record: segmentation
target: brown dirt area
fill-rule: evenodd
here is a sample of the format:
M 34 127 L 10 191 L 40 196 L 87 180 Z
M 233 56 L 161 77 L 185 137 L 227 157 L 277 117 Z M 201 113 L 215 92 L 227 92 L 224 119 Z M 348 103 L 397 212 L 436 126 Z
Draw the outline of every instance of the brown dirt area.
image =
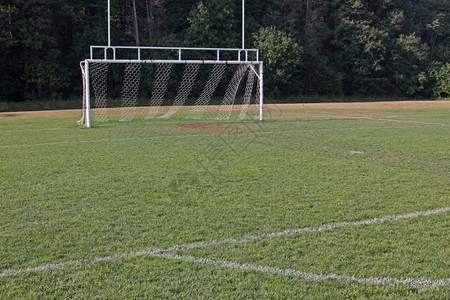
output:
M 15 118 L 24 118 L 47 117 L 51 118 L 66 117 L 81 117 L 82 111 L 79 109 L 75 109 L 71 110 L 56 110 L 40 111 L 36 111 L 14 112 L 0 112 L 0 118 L 6 117 Z
M 388 101 L 386 102 L 363 102 L 341 103 L 304 103 L 282 104 L 267 104 L 265 108 L 290 109 L 300 108 L 313 109 L 393 109 L 407 109 L 430 108 L 450 108 L 450 101 Z M 53 118 L 58 117 L 81 117 L 81 109 L 75 109 L 73 110 L 62 110 L 40 111 L 14 112 L 0 112 L 0 118 L 10 117 L 15 118 L 22 118 L 45 117 Z M 179 126 L 196 126 L 200 124 L 185 124 Z M 204 127 L 198 129 L 219 130 L 218 128 L 202 128 Z M 213 111 L 213 107 L 208 107 Z

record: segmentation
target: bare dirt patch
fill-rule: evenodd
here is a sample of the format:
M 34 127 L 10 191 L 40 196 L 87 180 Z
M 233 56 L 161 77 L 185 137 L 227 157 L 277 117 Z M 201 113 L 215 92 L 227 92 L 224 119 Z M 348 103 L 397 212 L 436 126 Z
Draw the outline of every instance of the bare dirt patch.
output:
M 271 109 L 294 109 L 298 108 L 317 109 L 407 109 L 430 108 L 450 108 L 450 101 L 387 101 L 385 102 L 359 102 L 337 103 L 303 103 L 281 104 L 268 104 L 264 107 Z M 82 112 L 81 109 L 74 109 L 72 110 L 59 110 L 37 111 L 15 112 L 0 112 L 0 118 L 22 118 L 45 117 L 53 118 L 64 117 L 81 117 Z M 216 125 L 206 124 L 185 124 L 182 126 L 194 126 L 190 129 L 195 129 L 215 131 L 219 130 L 222 128 L 213 127 Z M 217 111 L 219 106 L 209 106 L 205 108 L 209 111 Z M 240 109 L 240 106 L 235 106 L 235 109 Z
M 81 117 L 82 113 L 81 109 L 76 109 L 72 110 L 62 110 L 40 111 L 36 111 L 14 112 L 0 112 L 0 118 L 8 117 L 11 118 L 23 118 L 46 117 L 50 118 L 67 117 Z

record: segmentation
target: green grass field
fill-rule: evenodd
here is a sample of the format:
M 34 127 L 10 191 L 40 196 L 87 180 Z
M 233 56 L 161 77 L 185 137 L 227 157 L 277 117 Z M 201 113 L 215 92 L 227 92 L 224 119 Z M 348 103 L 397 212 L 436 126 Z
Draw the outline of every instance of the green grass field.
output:
M 450 290 L 450 106 L 438 108 L 287 108 L 282 105 L 266 109 L 266 122 L 202 122 L 180 119 L 112 123 L 88 129 L 77 126 L 75 117 L 15 117 L 13 113 L 0 115 L 0 299 L 45 299 L 49 298 L 102 299 L 449 299 Z

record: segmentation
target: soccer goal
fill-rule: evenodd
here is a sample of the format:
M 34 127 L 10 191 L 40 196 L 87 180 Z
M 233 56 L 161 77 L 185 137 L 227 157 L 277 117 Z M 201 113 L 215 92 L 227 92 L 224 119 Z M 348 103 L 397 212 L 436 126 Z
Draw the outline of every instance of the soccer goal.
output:
M 156 119 L 161 118 L 213 119 L 225 120 L 263 119 L 263 62 L 259 60 L 259 51 L 254 49 L 161 47 L 95 46 L 90 47 L 90 58 L 80 62 L 83 80 L 83 114 L 79 123 L 87 127 L 107 122 Z

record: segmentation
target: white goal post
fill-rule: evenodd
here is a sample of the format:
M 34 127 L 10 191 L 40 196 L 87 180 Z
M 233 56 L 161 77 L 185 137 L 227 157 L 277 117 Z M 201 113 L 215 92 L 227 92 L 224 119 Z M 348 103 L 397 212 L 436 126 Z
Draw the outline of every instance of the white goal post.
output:
M 100 122 L 111 120 L 125 121 L 138 118 L 147 119 L 155 117 L 168 118 L 176 114 L 182 118 L 193 118 L 238 119 L 251 118 L 263 120 L 263 62 L 259 60 L 259 51 L 255 49 L 164 47 L 99 46 L 90 46 L 90 58 L 80 62 L 83 80 L 83 114 L 79 123 L 91 128 L 92 120 Z

